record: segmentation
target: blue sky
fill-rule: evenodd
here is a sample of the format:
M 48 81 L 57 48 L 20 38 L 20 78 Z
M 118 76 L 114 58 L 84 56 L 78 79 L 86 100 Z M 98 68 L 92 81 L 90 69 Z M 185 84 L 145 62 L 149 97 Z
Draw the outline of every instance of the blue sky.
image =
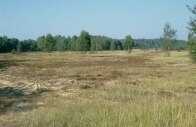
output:
M 177 29 L 177 35 L 178 39 L 187 39 L 188 30 L 187 29 L 187 22 L 189 21 L 191 14 L 186 7 L 186 5 L 192 5 L 196 4 L 196 0 L 0 0 L 0 36 L 5 35 L 9 37 L 15 37 L 21 39 L 27 39 L 31 38 L 35 39 L 39 36 L 44 35 L 48 33 L 55 35 L 59 34 L 67 36 L 78 35 L 83 30 L 87 31 L 93 35 L 103 35 L 111 37 L 120 39 L 125 37 L 126 35 L 130 35 L 134 38 L 158 38 L 162 35 L 163 31 L 164 23 L 169 22 L 173 28 Z

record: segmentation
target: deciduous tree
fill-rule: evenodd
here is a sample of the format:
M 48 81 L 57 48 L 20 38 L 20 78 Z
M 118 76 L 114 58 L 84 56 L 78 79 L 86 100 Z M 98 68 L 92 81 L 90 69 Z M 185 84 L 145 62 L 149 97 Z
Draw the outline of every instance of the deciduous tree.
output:
M 125 38 L 124 43 L 124 49 L 128 51 L 128 53 L 130 53 L 133 47 L 134 43 L 132 37 L 129 35 L 128 34 Z
M 190 55 L 193 62 L 196 62 L 196 6 L 195 4 L 193 8 L 192 8 L 189 6 L 187 6 L 190 11 L 191 11 L 194 16 L 195 17 L 191 17 L 189 24 L 189 27 L 188 27 L 190 31 L 190 33 L 188 37 L 188 42 Z
M 90 51 L 91 45 L 91 38 L 88 32 L 84 31 L 82 31 L 77 41 L 77 50 L 82 52 L 83 54 L 84 52 L 85 51 Z
M 166 23 L 163 29 L 163 37 L 161 37 L 161 48 L 162 50 L 167 52 L 168 56 L 170 56 L 170 52 L 172 49 L 173 46 L 174 48 L 174 43 L 176 39 L 176 32 L 178 32 L 174 29 L 170 27 L 172 26 L 168 23 Z

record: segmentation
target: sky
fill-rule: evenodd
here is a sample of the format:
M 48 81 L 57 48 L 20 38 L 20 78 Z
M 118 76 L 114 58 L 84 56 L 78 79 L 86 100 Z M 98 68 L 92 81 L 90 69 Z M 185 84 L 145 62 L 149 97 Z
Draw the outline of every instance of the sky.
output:
M 149 39 L 158 38 L 162 36 L 163 32 L 163 28 L 166 22 L 170 23 L 171 27 L 177 30 L 177 38 L 180 39 L 186 40 L 188 34 L 187 25 L 189 20 L 192 15 L 187 8 L 186 5 L 192 6 L 196 4 L 196 0 L 0 0 L 0 36 L 5 35 L 9 37 L 13 37 L 17 38 L 21 40 L 26 39 L 37 39 L 37 37 L 50 33 L 53 35 L 61 35 L 68 36 L 79 35 L 82 30 L 88 31 L 92 35 L 102 35 L 118 39 L 123 39 L 126 35 L 130 35 L 134 38 L 144 38 Z

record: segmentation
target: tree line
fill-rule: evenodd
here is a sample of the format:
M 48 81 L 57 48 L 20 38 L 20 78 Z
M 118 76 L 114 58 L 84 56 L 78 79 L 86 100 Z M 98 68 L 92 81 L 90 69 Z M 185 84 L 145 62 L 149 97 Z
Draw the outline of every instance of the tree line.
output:
M 105 51 L 126 50 L 130 53 L 133 47 L 134 48 L 144 50 L 152 49 L 156 49 L 157 50 L 162 48 L 163 46 L 161 45 L 162 39 L 134 39 L 129 35 L 128 35 L 123 39 L 114 39 L 109 37 L 103 36 L 93 36 L 88 33 L 89 32 L 83 31 L 82 31 L 79 36 L 73 35 L 75 36 L 70 37 L 70 36 L 66 37 L 61 35 L 52 36 L 54 35 L 49 34 L 42 36 L 39 37 L 35 40 L 32 39 L 19 41 L 21 40 L 14 38 L 9 38 L 6 36 L 0 36 L 0 51 L 1 53 L 14 52 L 29 52 L 42 51 L 46 52 L 59 51 L 82 51 L 80 52 L 90 51 L 95 53 L 98 51 Z M 179 40 L 175 39 L 170 47 L 170 50 L 183 50 L 187 49 L 187 42 L 183 40 Z

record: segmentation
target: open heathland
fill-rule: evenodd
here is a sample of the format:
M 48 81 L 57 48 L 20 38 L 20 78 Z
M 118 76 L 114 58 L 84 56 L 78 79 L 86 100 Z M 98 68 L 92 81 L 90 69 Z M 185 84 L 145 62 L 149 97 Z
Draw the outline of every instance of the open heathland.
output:
M 196 65 L 191 62 L 188 52 L 180 52 L 172 51 L 169 57 L 164 53 L 151 50 L 147 51 L 133 50 L 130 54 L 124 51 L 117 51 L 113 52 L 109 51 L 98 52 L 97 54 L 89 54 L 91 53 L 82 54 L 75 52 L 58 52 L 46 53 L 42 52 L 13 54 L 9 53 L 4 54 L 0 54 L 0 126 L 5 127 L 47 127 L 51 126 L 64 127 L 127 127 L 196 127 Z

